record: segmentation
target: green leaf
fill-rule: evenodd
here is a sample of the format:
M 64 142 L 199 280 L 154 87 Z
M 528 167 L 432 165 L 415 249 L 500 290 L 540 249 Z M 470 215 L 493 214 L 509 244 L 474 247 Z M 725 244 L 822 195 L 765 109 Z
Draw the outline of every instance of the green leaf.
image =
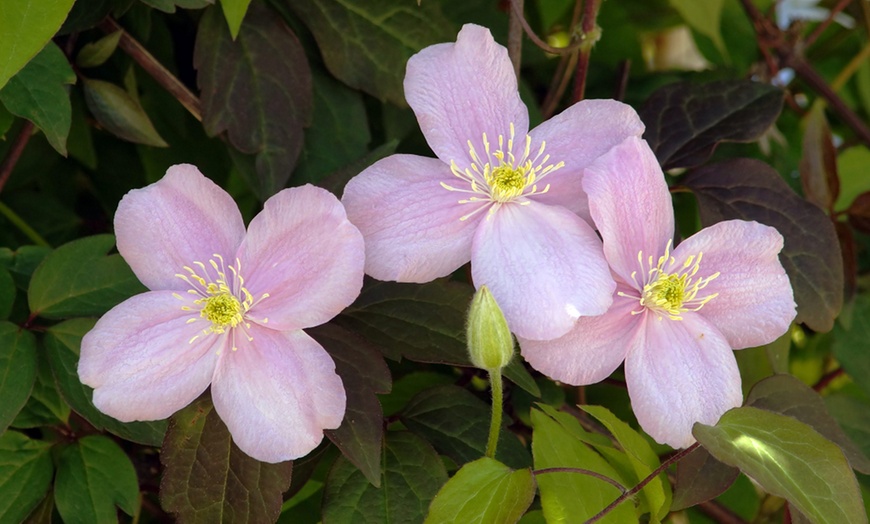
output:
M 374 486 L 379 487 L 381 478 L 381 457 L 383 442 L 384 418 L 376 393 L 388 393 L 391 387 L 390 372 L 380 353 L 356 335 L 332 324 L 326 324 L 305 330 L 326 349 L 336 363 L 336 372 L 341 378 L 346 392 L 347 404 L 345 417 L 338 429 L 325 431 L 326 436 L 339 447 L 345 457 L 360 469 Z
M 124 451 L 113 441 L 105 436 L 91 435 L 81 439 L 64 450 L 59 459 L 55 487 L 55 501 L 58 511 L 65 523 L 72 524 L 112 523 L 117 522 L 116 506 L 130 516 L 136 515 L 139 505 L 139 487 L 135 469 Z
M 69 320 L 53 325 L 47 330 L 43 341 L 50 366 L 61 394 L 71 408 L 98 430 L 104 429 L 127 440 L 147 445 L 158 446 L 162 443 L 168 421 L 140 422 L 123 423 L 99 411 L 92 403 L 93 389 L 81 383 L 77 373 L 77 368 L 82 337 L 96 324 L 94 319 L 79 318 Z
M 31 439 L 21 433 L 14 431 L 7 431 L 0 435 L 0 522 L 18 523 L 23 521 L 45 496 L 51 484 L 54 469 L 50 451 L 51 447 L 49 443 Z
M 241 26 L 251 0 L 221 0 L 220 3 L 233 40 L 237 38 Z
M 274 522 L 279 516 L 282 503 L 282 494 L 290 485 L 292 462 L 273 464 L 260 462 L 246 455 L 233 443 L 230 433 L 215 411 L 207 395 L 173 415 L 160 456 L 161 461 L 165 468 L 160 487 L 160 497 L 163 508 L 176 515 L 179 521 L 243 523 Z
M 728 58 L 728 51 L 723 40 L 720 26 L 722 10 L 724 5 L 724 0 L 708 0 L 704 2 L 699 2 L 695 0 L 670 0 L 670 4 L 675 8 L 690 27 L 712 40 L 717 49 L 724 57 Z
M 372 486 L 358 469 L 342 457 L 336 461 L 329 473 L 324 491 L 322 511 L 323 522 L 352 522 L 356 524 L 378 524 L 386 522 L 422 522 L 433 498 L 448 478 L 442 461 L 428 443 L 409 432 L 387 432 L 383 457 L 384 475 L 380 489 Z
M 741 80 L 726 80 L 701 84 L 681 83 L 669 84 L 653 93 L 638 112 L 647 128 L 643 136 L 655 153 L 662 168 L 694 167 L 706 161 L 721 141 L 749 142 L 758 138 L 774 123 L 781 110 L 783 99 L 782 91 L 767 84 Z
M 76 56 L 76 64 L 81 68 L 97 67 L 105 63 L 114 52 L 122 35 L 122 31 L 118 30 L 95 41 L 84 45 Z
M 0 320 L 4 320 L 8 319 L 13 307 L 15 300 L 17 291 L 12 277 L 7 269 L 0 267 Z
M 870 456 L 870 402 L 865 398 L 860 398 L 842 393 L 835 393 L 824 397 L 828 410 L 840 426 L 850 438 L 861 450 L 865 456 Z
M 4 35 L 0 42 L 0 88 L 42 50 L 58 30 L 70 11 L 75 0 L 42 0 L 38 2 L 0 2 L 0 35 Z
M 738 469 L 727 465 L 713 458 L 706 449 L 699 447 L 680 460 L 677 464 L 676 478 L 671 509 L 675 511 L 687 508 L 710 500 L 724 493 L 734 482 L 740 473 Z
M 313 0 L 305 2 L 291 2 L 290 6 L 305 23 L 313 33 L 327 67 L 334 76 L 349 86 L 366 92 L 380 99 L 399 105 L 406 105 L 402 84 L 408 58 L 428 45 L 455 40 L 458 28 L 447 19 L 437 1 L 409 2 L 398 4 L 391 0 Z
M 83 86 L 87 107 L 102 127 L 107 131 L 121 139 L 140 144 L 158 147 L 167 147 L 168 145 L 160 136 L 154 127 L 151 121 L 137 100 L 133 99 L 125 90 L 111 83 L 100 80 L 84 79 Z
M 835 229 L 826 214 L 816 206 L 804 200 L 792 191 L 778 173 L 768 165 L 758 160 L 737 158 L 702 167 L 681 178 L 681 182 L 694 192 L 698 200 L 701 220 L 705 226 L 724 220 L 733 219 L 754 220 L 775 228 L 784 236 L 784 247 L 779 257 L 790 279 L 798 307 L 796 322 L 805 323 L 814 330 L 823 332 L 831 329 L 843 303 L 843 265 Z
M 840 323 L 835 326 L 833 347 L 832 348 L 834 356 L 859 387 L 868 394 L 870 394 L 870 296 L 862 294 L 857 296 L 853 306 L 852 322 L 847 327 Z
M 0 251 L 5 250 L 0 259 L 0 264 L 7 268 L 15 283 L 18 288 L 24 290 L 28 288 L 31 277 L 34 271 L 46 256 L 53 251 L 51 248 L 43 246 L 22 246 L 13 252 L 7 248 L 0 248 Z
M 692 431 L 700 443 L 718 460 L 739 468 L 757 482 L 767 492 L 786 499 L 815 523 L 867 523 L 867 518 L 856 479 L 840 448 L 805 424 L 790 417 L 750 407 L 741 407 L 726 412 L 714 427 L 696 423 Z
M 38 359 L 37 376 L 32 392 L 28 401 L 12 423 L 12 427 L 19 428 L 30 428 L 62 424 L 66 424 L 69 418 L 70 409 L 66 402 L 62 399 L 57 389 L 48 360 L 43 358 Z
M 424 390 L 410 401 L 401 415 L 402 422 L 413 432 L 424 438 L 434 446 L 438 452 L 448 456 L 458 464 L 463 464 L 476 460 L 485 454 L 491 414 L 491 407 L 465 389 L 449 385 Z M 526 449 L 512 432 L 503 425 L 499 435 L 496 458 L 514 468 L 523 468 L 531 465 L 531 458 Z
M 529 507 L 534 498 L 536 490 L 535 482 L 530 470 L 526 469 L 515 471 L 495 460 L 485 457 L 463 466 L 440 490 L 433 501 L 425 522 L 433 524 L 450 522 L 461 523 L 502 523 L 509 524 L 517 522 Z
M 258 1 L 252 4 L 236 41 L 231 36 L 216 7 L 207 9 L 200 21 L 194 56 L 194 64 L 198 71 L 198 83 L 202 91 L 203 124 L 209 137 L 227 131 L 230 143 L 243 154 L 256 154 L 256 180 L 248 180 L 258 197 L 264 200 L 285 186 L 297 162 L 304 140 L 303 128 L 310 123 L 313 104 L 311 73 L 302 47 L 296 36 L 273 11 Z
M 45 318 L 62 318 L 74 316 L 100 315 L 127 298 L 146 290 L 137 279 L 121 256 L 117 254 L 106 256 L 115 243 L 113 235 L 97 235 L 78 239 L 62 246 L 47 256 L 33 274 L 28 293 L 30 309 L 35 314 Z
M 0 403 L 0 433 L 4 432 L 26 403 L 31 393 L 36 379 L 37 369 L 37 352 L 36 339 L 32 333 L 6 321 L 0 321 L 0 399 L 4 399 Z

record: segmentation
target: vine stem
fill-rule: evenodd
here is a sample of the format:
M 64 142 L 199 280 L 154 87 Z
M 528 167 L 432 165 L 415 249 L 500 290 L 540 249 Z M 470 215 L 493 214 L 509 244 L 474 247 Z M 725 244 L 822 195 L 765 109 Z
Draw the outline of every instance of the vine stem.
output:
M 31 136 L 35 125 L 27 119 L 22 127 L 19 133 L 10 147 L 6 157 L 0 165 L 0 191 L 2 191 Z
M 489 435 L 485 455 L 490 458 L 495 458 L 495 454 L 497 446 L 502 420 L 503 389 L 501 369 L 494 369 L 489 371 L 492 394 L 492 414 Z
M 625 487 L 615 480 L 611 478 L 591 470 L 581 468 L 565 467 L 554 467 L 550 468 L 545 468 L 531 471 L 536 476 L 551 473 L 575 473 L 582 474 L 596 478 L 612 485 L 618 489 L 623 495 L 627 491 Z
M 512 8 L 509 15 L 508 49 L 508 53 L 511 60 L 516 77 L 519 79 L 522 49 L 523 24 L 524 20 L 524 0 L 510 0 Z
M 586 81 L 589 66 L 592 47 L 596 38 L 592 42 L 588 41 L 596 31 L 596 22 L 601 0 L 585 0 L 583 16 L 581 23 L 581 40 L 585 45 L 580 49 L 574 81 L 575 81 L 572 96 L 572 102 L 577 102 L 584 99 L 585 94 Z

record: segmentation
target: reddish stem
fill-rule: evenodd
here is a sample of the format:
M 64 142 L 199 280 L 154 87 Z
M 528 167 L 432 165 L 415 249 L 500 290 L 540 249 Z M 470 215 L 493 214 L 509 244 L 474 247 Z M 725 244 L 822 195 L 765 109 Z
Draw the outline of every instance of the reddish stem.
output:
M 0 165 L 0 192 L 3 189 L 20 157 L 32 134 L 34 124 L 26 120 L 19 133 L 11 144 L 6 157 Z
M 581 48 L 578 59 L 575 81 L 572 97 L 572 102 L 583 100 L 585 93 L 586 82 L 591 53 L 591 45 Z M 584 6 L 584 11 L 581 24 L 582 38 L 586 39 L 590 37 L 595 29 L 597 16 L 601 0 L 586 0 Z

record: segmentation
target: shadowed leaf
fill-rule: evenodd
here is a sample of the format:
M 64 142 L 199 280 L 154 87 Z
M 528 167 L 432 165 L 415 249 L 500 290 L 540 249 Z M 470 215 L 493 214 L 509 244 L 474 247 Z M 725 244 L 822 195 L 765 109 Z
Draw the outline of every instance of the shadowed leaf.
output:
M 0 321 L 0 400 L 0 433 L 6 430 L 27 402 L 36 380 L 37 368 L 37 350 L 36 339 L 31 332 L 24 330 L 9 322 Z
M 839 193 L 839 180 L 837 171 L 836 158 L 837 151 L 833 143 L 831 131 L 824 113 L 824 104 L 818 102 L 813 104 L 812 108 L 806 117 L 806 126 L 803 137 L 800 167 L 801 182 L 806 199 L 827 211 L 832 209 Z
M 708 501 L 724 493 L 734 482 L 740 473 L 739 469 L 725 464 L 713 458 L 706 449 L 699 447 L 677 462 L 676 480 L 673 493 L 672 510 L 677 511 Z
M 870 298 L 866 295 L 859 295 L 854 302 L 851 323 L 845 325 L 841 322 L 836 325 L 834 333 L 833 354 L 843 368 L 852 378 L 856 385 L 860 387 L 864 392 L 870 395 Z
M 0 435 L 0 522 L 18 523 L 23 521 L 45 496 L 51 484 L 54 468 L 50 452 L 51 448 L 49 443 L 31 439 L 21 433 L 14 431 L 7 431 Z
M 76 65 L 84 68 L 97 67 L 103 64 L 113 54 L 117 47 L 123 31 L 118 30 L 95 41 L 87 44 L 83 46 L 76 56 Z
M 96 119 L 105 130 L 122 139 L 135 143 L 157 147 L 167 147 L 168 145 L 160 136 L 138 101 L 133 98 L 123 89 L 111 83 L 100 80 L 84 79 L 83 83 L 86 105 Z
M 856 229 L 866 234 L 870 234 L 870 192 L 865 192 L 857 196 L 848 208 L 848 217 L 850 225 Z

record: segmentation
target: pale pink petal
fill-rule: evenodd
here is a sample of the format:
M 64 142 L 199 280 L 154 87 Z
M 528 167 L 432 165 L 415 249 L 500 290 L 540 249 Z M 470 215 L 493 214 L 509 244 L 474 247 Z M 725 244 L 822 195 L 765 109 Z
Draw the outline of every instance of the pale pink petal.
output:
M 142 283 L 151 290 L 167 289 L 186 290 L 189 286 L 174 275 L 185 274 L 184 266 L 191 266 L 194 261 L 206 263 L 217 253 L 226 258 L 235 252 L 245 233 L 245 227 L 239 210 L 232 198 L 212 181 L 201 174 L 195 166 L 183 164 L 170 167 L 165 176 L 159 181 L 144 188 L 132 190 L 121 199 L 114 220 L 114 224 L 118 250 Z
M 460 182 L 440 160 L 411 155 L 394 155 L 377 162 L 352 179 L 346 186 L 342 199 L 350 221 L 358 227 L 365 238 L 366 258 L 366 273 L 380 280 L 423 283 L 449 274 L 470 260 L 472 238 L 478 223 L 486 215 L 486 211 L 479 212 L 464 221 L 460 218 L 479 210 L 481 203 L 458 204 L 459 200 L 467 199 L 469 194 L 444 189 L 440 181 L 460 188 Z
M 710 324 L 697 314 L 690 312 L 683 314 L 683 320 L 676 321 L 650 313 L 644 314 L 642 333 L 636 339 L 626 358 L 625 365 L 626 380 L 633 410 L 642 428 L 658 442 L 677 448 L 686 448 L 694 442 L 691 430 L 694 423 L 715 424 L 724 412 L 742 404 L 741 379 L 734 355 L 724 337 Z
M 283 190 L 266 201 L 263 209 L 250 223 L 247 235 L 239 248 L 238 257 L 246 287 L 256 301 L 265 294 L 270 295 L 254 305 L 247 317 L 255 322 L 267 323 L 269 327 L 280 330 L 298 329 L 322 324 L 333 317 L 355 300 L 362 286 L 364 262 L 363 237 L 355 226 L 348 221 L 343 207 L 336 197 L 324 189 L 308 185 L 301 187 Z
M 134 296 L 113 308 L 103 316 L 82 340 L 78 371 L 82 383 L 94 388 L 93 402 L 99 410 L 121 421 L 154 420 L 166 418 L 196 399 L 209 385 L 215 367 L 217 350 L 223 338 L 216 335 L 202 335 L 193 342 L 189 341 L 202 330 L 207 321 L 188 323 L 190 318 L 199 318 L 198 313 L 181 310 L 182 305 L 190 305 L 190 299 L 185 297 L 183 302 L 169 291 L 155 291 Z
M 344 415 L 346 399 L 341 379 L 334 373 L 334 362 L 322 347 L 301 330 L 282 332 L 252 325 L 249 333 L 254 340 L 235 351 L 229 351 L 222 354 L 211 390 L 215 408 L 240 449 L 257 460 L 273 463 L 294 459 L 306 455 L 321 442 L 324 429 L 336 429 L 341 423 Z
M 591 222 L 586 195 L 583 191 L 581 181 L 583 169 L 605 153 L 631 136 L 640 137 L 644 130 L 644 125 L 632 107 L 613 100 L 582 100 L 538 126 L 530 132 L 532 139 L 532 151 L 537 151 L 541 142 L 545 143 L 544 153 L 550 155 L 549 163 L 565 162 L 565 166 L 547 175 L 539 185 L 551 184 L 549 192 L 531 197 L 543 203 L 563 206 L 577 213 L 586 220 Z
M 641 270 L 638 255 L 642 250 L 644 261 L 651 255 L 655 261 L 664 253 L 664 249 L 674 232 L 674 218 L 671 198 L 662 172 L 653 153 L 642 139 L 631 137 L 603 155 L 585 170 L 582 186 L 588 195 L 591 215 L 603 239 L 605 255 L 612 269 L 626 281 L 632 282 L 632 272 Z
M 560 337 L 568 332 L 579 317 L 604 313 L 610 305 L 615 284 L 603 256 L 600 240 L 587 223 L 566 209 L 530 201 L 527 206 L 516 203 L 503 205 L 482 221 L 475 236 L 472 251 L 472 275 L 476 286 L 487 285 L 503 311 L 511 329 L 518 337 L 537 340 L 547 340 Z
M 573 385 L 585 385 L 597 383 L 606 378 L 621 364 L 641 324 L 639 315 L 631 315 L 631 311 L 638 309 L 638 300 L 618 296 L 614 294 L 612 305 L 604 315 L 579 318 L 572 329 L 564 336 L 555 340 L 539 341 L 518 338 L 523 357 L 532 367 L 553 379 Z M 631 292 L 630 288 L 622 284 L 617 284 L 617 291 Z
M 528 112 L 519 95 L 516 78 L 506 49 L 495 42 L 487 28 L 467 23 L 458 34 L 456 43 L 444 43 L 427 47 L 408 60 L 404 85 L 405 97 L 416 115 L 421 129 L 428 143 L 437 156 L 446 163 L 454 161 L 463 169 L 470 164 L 468 141 L 471 141 L 479 155 L 484 156 L 482 134 L 486 133 L 489 142 L 497 145 L 499 134 L 508 137 L 511 123 L 520 141 L 524 139 L 528 129 Z
M 732 348 L 741 349 L 770 343 L 787 331 L 797 312 L 790 281 L 778 258 L 784 240 L 776 229 L 753 221 L 729 220 L 706 228 L 681 243 L 674 252 L 675 263 L 682 266 L 687 257 L 703 253 L 697 277 L 705 277 L 720 272 L 700 293 L 699 297 L 719 293 L 698 311 L 725 336 Z

